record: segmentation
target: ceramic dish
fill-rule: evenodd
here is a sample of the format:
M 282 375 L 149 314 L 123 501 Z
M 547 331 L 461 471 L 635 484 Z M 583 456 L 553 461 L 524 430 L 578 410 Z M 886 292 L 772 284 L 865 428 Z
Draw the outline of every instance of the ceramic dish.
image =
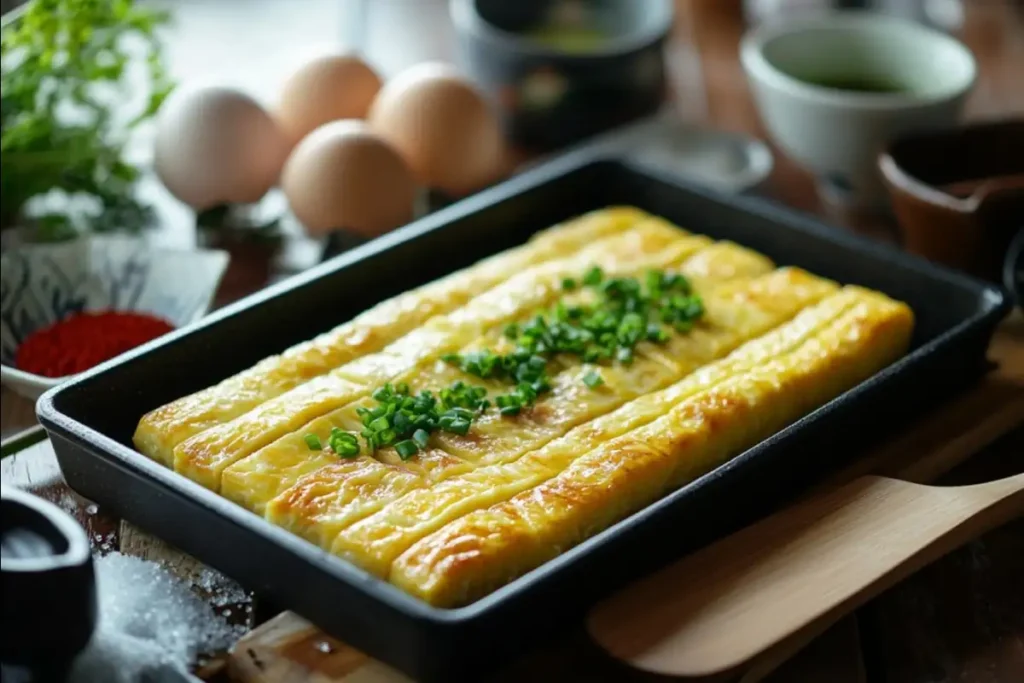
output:
M 34 400 L 46 390 L 68 379 L 47 377 L 19 370 L 15 365 L 16 349 L 28 335 L 75 312 L 103 310 L 124 310 L 145 312 L 160 317 L 176 327 L 185 326 L 199 319 L 208 311 L 228 261 L 228 253 L 215 250 L 192 251 L 156 249 L 137 239 L 127 237 L 104 236 L 84 238 L 65 243 L 19 247 L 5 252 L 0 258 L 0 379 L 4 385 L 23 396 Z
M 824 197 L 847 205 L 869 207 L 885 205 L 886 193 L 877 169 L 877 155 L 891 139 L 905 132 L 954 125 L 977 76 L 974 57 L 966 47 L 948 35 L 910 21 L 876 13 L 851 11 L 815 15 L 789 22 L 769 22 L 750 31 L 742 40 L 740 55 L 761 118 L 775 143 L 791 158 L 816 175 Z
M 97 610 L 96 582 L 89 539 L 85 531 L 69 513 L 50 502 L 21 489 L 0 485 L 0 506 L 3 521 L 4 551 L 0 564 L 0 574 L 4 597 L 0 612 L 3 624 L 14 625 L 0 642 L 0 656 L 3 662 L 19 667 L 12 672 L 32 671 L 35 675 L 24 679 L 13 675 L 12 680 L 65 680 L 74 659 L 89 642 L 98 619 Z
M 905 246 L 909 251 L 992 280 L 1000 281 L 1013 235 L 1024 227 L 1024 119 L 977 123 L 962 127 L 906 136 L 892 143 L 878 161 L 887 185 L 902 232 Z
M 450 0 L 450 8 L 459 43 L 461 60 L 469 74 L 499 103 L 511 138 L 518 144 L 536 149 L 549 149 L 577 141 L 637 117 L 651 114 L 659 107 L 665 95 L 666 83 L 663 47 L 672 24 L 673 6 L 669 0 L 601 0 L 594 2 L 558 0 Z

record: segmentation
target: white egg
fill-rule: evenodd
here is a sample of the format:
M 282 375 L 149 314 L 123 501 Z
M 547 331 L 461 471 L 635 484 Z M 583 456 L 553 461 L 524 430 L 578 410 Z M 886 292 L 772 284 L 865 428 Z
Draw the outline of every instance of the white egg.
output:
M 230 88 L 208 87 L 178 88 L 166 100 L 158 113 L 154 160 L 158 177 L 174 196 L 199 211 L 225 203 L 249 203 L 259 201 L 277 181 L 288 151 L 288 145 L 283 134 L 268 113 L 248 95 Z

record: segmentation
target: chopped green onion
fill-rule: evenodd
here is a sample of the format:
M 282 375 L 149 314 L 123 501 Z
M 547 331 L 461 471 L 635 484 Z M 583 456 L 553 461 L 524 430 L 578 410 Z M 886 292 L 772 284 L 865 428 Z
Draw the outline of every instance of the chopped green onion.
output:
M 304 440 L 309 449 L 319 451 L 323 448 L 320 438 L 316 434 L 312 433 L 309 433 L 304 436 Z
M 395 445 L 396 452 L 403 461 L 407 460 L 418 453 L 419 448 L 416 442 L 410 439 L 397 442 Z
M 656 323 L 648 323 L 646 330 L 646 336 L 647 340 L 659 343 L 663 343 L 668 340 L 668 334 L 661 326 Z
M 511 323 L 504 328 L 504 335 L 516 344 L 513 351 L 502 355 L 486 349 L 459 354 L 447 354 L 441 358 L 468 374 L 487 379 L 499 379 L 514 385 L 512 392 L 495 397 L 494 402 L 501 415 L 515 415 L 536 401 L 540 395 L 552 389 L 547 365 L 556 354 L 573 354 L 587 363 L 604 363 L 613 359 L 625 365 L 634 362 L 636 345 L 642 342 L 667 343 L 672 329 L 680 333 L 689 332 L 704 313 L 703 301 L 693 291 L 689 282 L 682 274 L 651 270 L 641 279 L 630 277 L 607 277 L 600 267 L 593 266 L 579 279 L 568 277 L 562 280 L 563 290 L 570 291 L 583 285 L 591 288 L 598 298 L 594 303 L 569 305 L 564 301 L 557 301 L 549 310 L 540 312 L 524 323 Z M 491 404 L 483 387 L 469 388 L 458 382 L 440 392 L 440 414 L 436 414 L 432 427 L 457 433 L 471 423 L 474 415 L 487 410 Z M 371 418 L 390 417 L 389 429 L 408 435 L 405 421 L 386 412 Z M 598 371 L 589 371 L 583 380 L 592 388 L 605 381 Z M 467 415 L 451 413 L 453 407 L 474 411 Z
M 342 457 L 353 457 L 359 454 L 360 450 L 357 437 L 353 434 L 336 427 L 332 429 L 328 439 L 328 444 L 335 453 Z
M 439 398 L 426 389 L 412 397 L 408 385 L 403 383 L 393 386 L 386 384 L 374 391 L 372 397 L 379 403 L 375 408 L 359 407 L 356 411 L 363 424 L 362 436 L 371 450 L 393 445 L 403 461 L 427 446 L 431 432 L 438 429 L 464 435 L 468 432 L 474 419 L 491 404 L 485 399 L 487 388 L 456 381 L 438 392 Z M 338 429 L 332 431 L 331 446 L 341 455 L 356 455 L 360 449 L 355 435 Z M 479 365 L 480 356 L 473 361 Z M 460 362 L 466 359 L 457 355 Z
M 582 281 L 584 285 L 593 286 L 600 284 L 603 278 L 603 272 L 601 268 L 597 266 L 592 266 L 585 274 Z
M 655 270 L 649 270 L 646 274 L 646 284 L 649 292 L 652 297 L 656 297 L 660 294 L 664 281 L 665 276 L 662 272 Z

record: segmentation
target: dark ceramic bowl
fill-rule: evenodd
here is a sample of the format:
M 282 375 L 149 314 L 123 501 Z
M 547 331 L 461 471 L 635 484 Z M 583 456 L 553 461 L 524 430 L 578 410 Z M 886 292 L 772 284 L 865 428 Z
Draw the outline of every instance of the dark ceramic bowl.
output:
M 1024 119 L 973 124 L 955 129 L 908 136 L 893 142 L 881 156 L 879 161 L 908 250 L 995 281 L 1002 281 L 1011 242 L 1024 225 Z
M 627 121 L 656 111 L 664 99 L 666 86 L 663 47 L 672 24 L 672 0 L 450 0 L 450 8 L 460 45 L 461 59 L 467 72 L 499 105 L 511 140 L 516 144 L 534 149 L 551 149 L 585 138 Z
M 62 680 L 74 658 L 88 644 L 97 620 L 97 595 L 90 546 L 85 532 L 71 516 L 53 504 L 21 490 L 3 486 L 0 490 L 0 538 L 2 545 L 0 556 L 0 582 L 3 598 L 0 610 L 4 637 L 0 641 L 0 660 L 9 671 L 31 671 L 33 677 L 28 680 Z

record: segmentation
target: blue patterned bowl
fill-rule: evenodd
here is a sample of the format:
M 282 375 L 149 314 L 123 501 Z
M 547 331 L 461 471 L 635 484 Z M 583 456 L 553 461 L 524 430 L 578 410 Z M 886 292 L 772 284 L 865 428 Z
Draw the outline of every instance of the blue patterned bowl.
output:
M 3 253 L 0 260 L 0 382 L 31 400 L 68 378 L 50 378 L 19 370 L 13 366 L 17 347 L 28 335 L 75 312 L 106 310 L 139 311 L 160 317 L 179 328 L 200 318 L 207 312 L 227 265 L 228 254 L 214 250 L 183 251 L 155 248 L 135 238 L 101 235 L 58 244 L 25 246 Z

